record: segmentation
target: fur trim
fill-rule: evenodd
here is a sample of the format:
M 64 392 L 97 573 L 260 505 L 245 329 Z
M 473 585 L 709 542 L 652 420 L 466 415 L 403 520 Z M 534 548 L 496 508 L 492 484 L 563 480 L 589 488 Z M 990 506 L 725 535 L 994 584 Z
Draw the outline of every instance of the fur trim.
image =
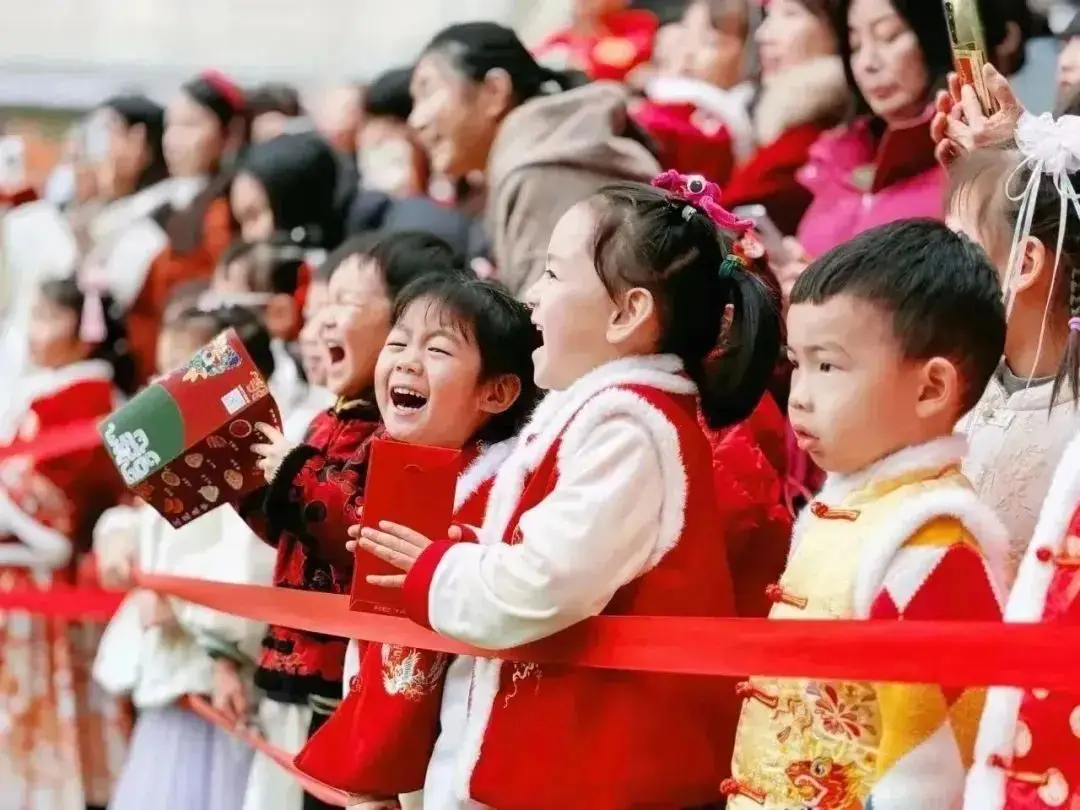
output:
M 959 434 L 939 438 L 923 444 L 904 448 L 870 465 L 861 471 L 848 475 L 833 474 L 828 476 L 820 492 L 814 500 L 836 506 L 840 505 L 851 495 L 875 482 L 889 481 L 920 470 L 939 468 L 960 463 L 966 454 L 968 445 L 965 437 Z M 808 508 L 804 509 L 797 519 L 794 527 L 789 559 L 794 552 L 809 523 L 814 519 Z
M 13 535 L 19 540 L 21 544 L 0 545 L 0 564 L 26 564 L 28 555 L 33 559 L 32 567 L 54 569 L 62 567 L 69 561 L 72 551 L 71 542 L 65 535 L 40 523 L 17 506 L 8 496 L 6 492 L 0 489 L 0 529 Z
M 1005 620 L 1009 622 L 1038 622 L 1042 620 L 1049 588 L 1054 572 L 1053 566 L 1037 559 L 1036 553 L 1043 548 L 1056 552 L 1062 548 L 1073 515 L 1080 503 L 1080 437 L 1076 437 L 1069 444 L 1055 472 L 1031 540 L 1021 564 L 1005 610 Z M 974 764 L 969 774 L 965 799 L 965 810 L 997 810 L 1004 806 L 1006 778 L 1003 771 L 988 764 L 990 756 L 996 754 L 1008 760 L 1013 756 L 1016 726 L 1024 691 L 1009 687 L 995 687 L 989 690 L 976 741 Z
M 516 439 L 510 439 L 485 447 L 459 476 L 455 493 L 455 512 L 461 508 L 487 481 L 495 476 L 498 470 L 510 456 L 516 443 Z
M 791 68 L 771 78 L 763 89 L 753 113 L 754 129 L 758 145 L 768 145 L 789 129 L 806 123 L 820 123 L 824 126 L 831 126 L 841 121 L 849 105 L 849 93 L 842 60 L 837 56 L 827 56 L 813 59 Z
M 645 92 L 650 101 L 660 104 L 692 104 L 702 111 L 724 123 L 732 140 L 733 150 L 737 161 L 742 162 L 754 151 L 755 135 L 749 108 L 753 92 L 753 86 L 746 82 L 726 90 L 700 80 L 681 77 L 657 77 L 648 82 Z
M 986 559 L 997 593 L 1003 593 L 1005 563 L 1008 545 L 1008 532 L 994 512 L 980 501 L 973 491 L 956 487 L 916 493 L 904 500 L 902 514 L 898 514 L 885 525 L 878 526 L 878 536 L 863 545 L 853 595 L 855 614 L 857 618 L 867 618 L 874 598 L 880 589 L 890 566 L 897 553 L 923 526 L 937 518 L 950 517 L 959 520 L 979 545 Z
M 682 373 L 682 362 L 673 355 L 636 356 L 611 362 L 586 374 L 565 391 L 551 393 L 539 405 L 509 458 L 500 468 L 492 488 L 479 541 L 483 545 L 499 545 L 522 494 L 529 473 L 535 470 L 560 437 L 559 463 L 573 456 L 573 450 L 598 423 L 616 414 L 629 414 L 639 419 L 654 439 L 665 479 L 673 485 L 661 514 L 662 534 L 648 565 L 655 565 L 674 544 L 682 527 L 686 482 L 674 426 L 640 398 L 624 390 L 606 390 L 628 385 L 645 385 L 676 394 L 695 394 L 697 386 Z M 467 798 L 473 772 L 480 758 L 483 741 L 500 686 L 502 661 L 496 658 L 474 660 L 468 720 L 463 731 L 455 775 L 456 795 Z M 667 505 L 682 492 L 678 507 Z

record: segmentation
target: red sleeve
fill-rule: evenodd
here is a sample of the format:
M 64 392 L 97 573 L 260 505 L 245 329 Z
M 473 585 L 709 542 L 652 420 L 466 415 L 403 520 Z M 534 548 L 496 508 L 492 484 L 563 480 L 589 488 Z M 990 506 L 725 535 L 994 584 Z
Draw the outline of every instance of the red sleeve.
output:
M 360 522 L 363 478 L 366 465 L 366 455 L 343 462 L 331 460 L 311 445 L 300 445 L 286 456 L 276 476 L 266 491 L 265 512 L 271 532 L 287 531 L 295 535 L 303 544 L 343 573 L 352 573 L 353 557 L 344 547 L 349 538 L 346 530 Z
M 961 541 L 939 547 L 910 544 L 901 550 L 890 565 L 883 583 L 871 605 L 870 617 L 876 619 L 976 621 L 1001 621 L 1002 609 L 985 559 L 972 544 Z M 948 519 L 940 521 L 939 526 L 951 523 L 958 525 L 958 521 Z M 933 530 L 932 524 L 922 531 Z

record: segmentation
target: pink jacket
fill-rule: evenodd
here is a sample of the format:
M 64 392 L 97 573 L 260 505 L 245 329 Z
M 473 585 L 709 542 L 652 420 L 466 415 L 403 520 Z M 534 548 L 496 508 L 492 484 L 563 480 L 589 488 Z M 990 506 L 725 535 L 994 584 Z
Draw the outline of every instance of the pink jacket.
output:
M 905 218 L 916 217 L 942 218 L 945 173 L 935 161 L 929 127 L 932 108 L 923 117 L 907 126 L 889 129 L 878 139 L 872 131 L 871 118 L 861 118 L 849 125 L 824 133 L 811 148 L 807 164 L 798 171 L 798 180 L 815 196 L 798 227 L 797 236 L 810 258 L 816 257 L 867 229 Z

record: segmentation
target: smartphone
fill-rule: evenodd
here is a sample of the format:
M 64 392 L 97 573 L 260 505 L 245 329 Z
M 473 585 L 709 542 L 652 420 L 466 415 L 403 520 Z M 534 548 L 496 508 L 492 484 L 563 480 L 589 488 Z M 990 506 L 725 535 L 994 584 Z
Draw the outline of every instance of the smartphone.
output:
M 764 205 L 755 204 L 736 207 L 732 213 L 739 218 L 752 221 L 772 264 L 777 265 L 783 264 L 788 260 L 787 253 L 783 243 L 784 237 L 782 233 L 769 216 Z
M 433 540 L 446 539 L 453 517 L 456 487 L 461 465 L 461 452 L 451 449 L 407 444 L 388 439 L 377 439 L 372 442 L 365 488 L 362 525 L 375 529 L 381 521 L 389 521 L 409 528 Z M 400 570 L 359 547 L 356 552 L 350 599 L 350 610 L 404 615 L 400 589 L 387 588 L 367 583 L 367 576 L 401 574 Z
M 21 138 L 13 136 L 0 137 L 0 188 L 12 190 L 22 190 L 26 185 L 25 144 Z

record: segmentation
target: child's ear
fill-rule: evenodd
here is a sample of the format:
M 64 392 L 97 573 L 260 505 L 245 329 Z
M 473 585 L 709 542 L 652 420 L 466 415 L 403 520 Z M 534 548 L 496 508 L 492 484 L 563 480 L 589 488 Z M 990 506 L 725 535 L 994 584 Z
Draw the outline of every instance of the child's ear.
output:
M 621 304 L 613 311 L 608 325 L 606 337 L 610 343 L 615 344 L 623 343 L 634 335 L 644 325 L 648 324 L 655 311 L 655 304 L 652 294 L 644 288 L 634 288 L 623 294 Z
M 518 398 L 522 389 L 521 379 L 516 375 L 510 374 L 505 374 L 492 378 L 484 383 L 484 389 L 480 401 L 480 407 L 483 412 L 492 415 L 504 413 L 511 408 Z
M 956 367 L 948 358 L 934 357 L 924 363 L 922 369 L 922 378 L 916 403 L 916 414 L 922 419 L 930 419 L 953 413 L 962 394 L 962 382 Z
M 1014 290 L 1017 292 L 1024 291 L 1032 287 L 1042 276 L 1044 271 L 1051 265 L 1049 252 L 1042 241 L 1032 236 L 1027 236 L 1020 246 L 1021 255 L 1019 272 L 1015 282 Z

